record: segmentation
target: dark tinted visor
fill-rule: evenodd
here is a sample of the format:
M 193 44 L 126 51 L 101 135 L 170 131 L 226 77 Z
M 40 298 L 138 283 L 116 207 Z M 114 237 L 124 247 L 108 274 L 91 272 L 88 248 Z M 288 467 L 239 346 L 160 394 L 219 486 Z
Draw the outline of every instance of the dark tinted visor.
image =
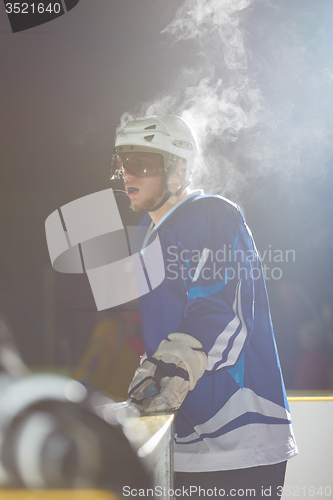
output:
M 133 152 L 125 153 L 127 152 L 121 153 L 116 152 L 112 155 L 111 166 L 111 174 L 114 174 L 116 170 L 120 170 L 136 177 L 153 177 L 160 176 L 164 173 L 163 162 L 163 156 L 157 153 Z

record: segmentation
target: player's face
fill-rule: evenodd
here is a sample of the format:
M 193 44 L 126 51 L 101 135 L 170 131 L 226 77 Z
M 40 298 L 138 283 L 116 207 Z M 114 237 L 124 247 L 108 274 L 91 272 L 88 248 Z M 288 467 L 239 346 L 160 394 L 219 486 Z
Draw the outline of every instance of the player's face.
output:
M 124 153 L 121 155 L 124 169 L 125 169 L 124 176 L 126 190 L 131 200 L 131 207 L 134 212 L 143 211 L 148 211 L 158 205 L 162 200 L 165 194 L 165 175 L 163 167 L 163 159 L 159 154 L 134 152 L 135 153 Z

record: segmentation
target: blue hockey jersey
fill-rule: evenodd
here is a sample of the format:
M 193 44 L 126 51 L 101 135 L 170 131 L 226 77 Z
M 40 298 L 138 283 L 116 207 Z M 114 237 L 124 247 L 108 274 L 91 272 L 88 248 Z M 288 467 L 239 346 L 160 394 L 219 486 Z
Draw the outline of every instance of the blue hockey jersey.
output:
M 144 241 L 139 244 L 142 256 L 149 244 L 158 236 L 164 258 L 165 278 L 161 284 L 139 298 L 144 340 L 148 357 L 153 354 L 163 339 L 173 332 L 184 332 L 199 339 L 208 356 L 207 369 L 193 390 L 188 393 L 177 414 L 175 428 L 175 471 L 186 472 L 213 471 L 244 468 L 281 462 L 297 454 L 273 331 L 262 267 L 251 233 L 238 206 L 219 196 L 208 196 L 194 191 L 165 214 L 155 227 L 148 215 L 139 223 L 145 234 Z

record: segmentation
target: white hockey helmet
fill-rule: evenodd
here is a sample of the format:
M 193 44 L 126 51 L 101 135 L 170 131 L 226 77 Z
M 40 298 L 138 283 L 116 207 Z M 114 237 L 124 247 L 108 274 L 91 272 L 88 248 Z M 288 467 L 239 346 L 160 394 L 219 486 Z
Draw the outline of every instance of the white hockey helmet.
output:
M 163 156 L 164 164 L 164 170 L 168 174 L 171 167 L 175 164 L 177 157 L 183 159 L 186 166 L 186 174 L 185 178 L 188 185 L 191 174 L 193 168 L 194 160 L 198 153 L 198 146 L 190 127 L 182 118 L 174 115 L 165 115 L 161 116 L 154 116 L 139 118 L 128 123 L 121 132 L 117 135 L 112 157 L 111 174 L 121 153 L 132 152 L 136 152 L 157 153 Z

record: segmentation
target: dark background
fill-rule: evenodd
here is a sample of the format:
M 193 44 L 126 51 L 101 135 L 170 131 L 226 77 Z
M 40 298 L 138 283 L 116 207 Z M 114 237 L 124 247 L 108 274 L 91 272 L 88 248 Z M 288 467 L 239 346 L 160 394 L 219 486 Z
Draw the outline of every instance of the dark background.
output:
M 0 182 L 0 309 L 9 321 L 24 359 L 31 366 L 67 366 L 71 371 L 86 348 L 93 328 L 101 318 L 112 315 L 113 311 L 97 312 L 86 276 L 57 274 L 51 266 L 46 245 L 44 223 L 49 214 L 64 204 L 83 196 L 109 187 L 108 172 L 115 131 L 124 112 L 136 116 L 148 112 L 183 112 L 193 107 L 207 113 L 209 120 L 208 128 L 198 119 L 202 150 L 207 163 L 195 179 L 207 191 L 226 195 L 241 205 L 262 254 L 266 251 L 265 262 L 269 268 L 281 267 L 282 279 L 268 279 L 267 284 L 278 346 L 287 389 L 328 389 L 333 387 L 332 276 L 332 180 L 333 39 L 332 35 L 333 7 L 332 0 L 254 1 L 246 9 L 231 13 L 243 38 L 243 45 L 235 49 L 240 61 L 232 68 L 225 62 L 224 53 L 232 37 L 224 21 L 217 26 L 214 20 L 230 2 L 202 2 L 202 6 L 211 8 L 197 35 L 182 39 L 180 33 L 160 32 L 174 20 L 179 7 L 197 3 L 191 2 L 152 0 L 80 0 L 77 6 L 65 15 L 49 23 L 15 34 L 11 32 L 4 5 L 0 4 L 1 177 Z M 237 130 L 212 126 L 223 114 L 223 109 L 203 99 L 210 89 L 219 103 L 227 99 L 221 89 L 233 89 L 237 92 L 236 103 L 249 117 L 253 111 L 255 119 L 251 126 L 244 120 Z M 268 262 L 268 250 L 278 251 L 294 250 L 295 259 L 285 262 Z M 186 88 L 197 89 L 205 76 L 209 76 L 206 91 L 189 99 Z M 184 14 L 185 27 L 190 14 Z

